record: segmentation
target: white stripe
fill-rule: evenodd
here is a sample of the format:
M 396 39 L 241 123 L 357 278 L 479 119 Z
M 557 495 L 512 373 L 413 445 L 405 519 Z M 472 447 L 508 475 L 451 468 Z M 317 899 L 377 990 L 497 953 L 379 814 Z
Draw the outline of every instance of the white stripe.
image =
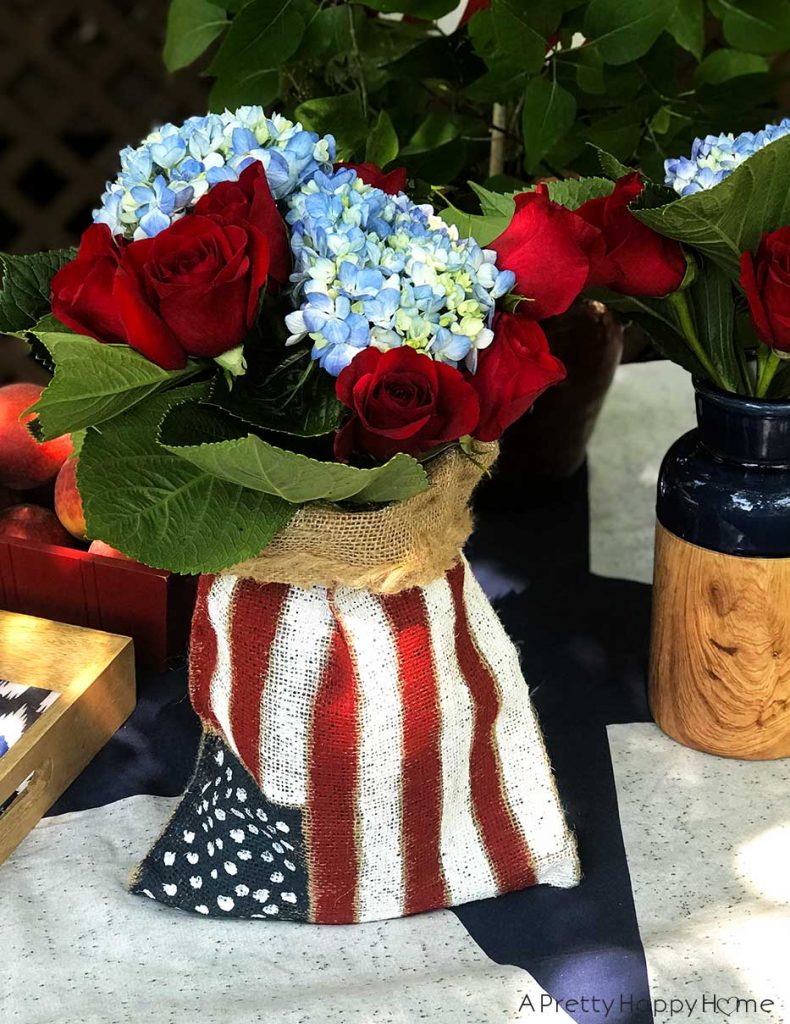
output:
M 209 590 L 206 603 L 208 620 L 216 635 L 216 662 L 209 689 L 209 698 L 212 711 L 223 733 L 223 737 L 234 752 L 239 753 L 231 729 L 232 674 L 231 651 L 231 606 L 236 587 L 239 581 L 237 576 L 220 575 L 216 577 Z
M 358 921 L 402 916 L 404 908 L 404 868 L 402 852 L 402 784 L 403 774 L 402 709 L 397 654 L 391 626 L 378 598 L 365 591 L 339 587 L 335 592 L 335 604 L 349 643 L 356 668 L 359 687 L 359 778 L 357 798 L 359 867 L 358 882 Z
M 474 715 L 470 692 L 458 663 L 455 644 L 455 616 L 452 592 L 445 576 L 424 587 L 423 595 L 428 615 L 441 714 L 441 758 L 442 780 L 441 854 L 443 871 L 451 898 L 451 905 L 496 894 L 498 887 L 473 812 L 470 770 Z
M 328 659 L 334 623 L 325 588 L 317 586 L 306 590 L 292 585 L 284 602 L 271 651 L 268 674 L 263 690 L 261 709 L 261 775 L 263 793 L 273 802 L 294 806 L 304 806 L 307 801 L 309 737 L 315 697 Z
M 446 35 L 450 35 L 458 29 L 469 4 L 469 0 L 462 0 L 452 11 L 438 19 L 435 24 L 440 31 Z
M 517 652 L 466 561 L 464 567 L 464 597 L 471 633 L 477 647 L 494 674 L 501 694 L 501 707 L 494 727 L 505 789 L 511 809 L 533 855 L 538 882 L 567 887 L 576 884 L 580 878 L 575 844 L 564 819 L 542 736 L 520 666 Z

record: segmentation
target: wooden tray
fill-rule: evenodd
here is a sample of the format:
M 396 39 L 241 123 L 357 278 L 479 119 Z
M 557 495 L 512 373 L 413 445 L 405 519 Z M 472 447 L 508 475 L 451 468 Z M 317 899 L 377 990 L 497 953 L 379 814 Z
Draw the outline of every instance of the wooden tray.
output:
M 135 705 L 134 643 L 128 638 L 0 610 L 0 677 L 15 683 L 36 686 L 59 692 L 61 696 L 42 714 L 0 760 L 0 806 L 12 797 L 29 776 L 31 781 L 0 816 L 0 864 L 9 855 L 132 712 Z

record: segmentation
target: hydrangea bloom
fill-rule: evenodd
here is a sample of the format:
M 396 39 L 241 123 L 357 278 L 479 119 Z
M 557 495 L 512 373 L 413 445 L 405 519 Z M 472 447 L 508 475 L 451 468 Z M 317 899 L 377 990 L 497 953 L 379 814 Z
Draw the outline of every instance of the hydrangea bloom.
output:
M 322 138 L 279 115 L 266 118 L 260 106 L 247 106 L 234 111 L 189 118 L 180 126 L 165 124 L 147 136 L 137 148 L 128 147 L 121 152 L 121 172 L 114 182 L 108 183 L 100 209 L 94 211 L 94 221 L 108 224 L 114 233 L 137 239 L 156 235 L 199 199 L 209 188 L 221 181 L 237 179 L 240 172 L 255 159 L 262 162 L 274 197 L 279 200 L 296 190 L 319 169 L 330 170 L 335 156 L 335 144 L 332 135 Z
M 683 197 L 713 187 L 725 178 L 746 159 L 770 143 L 790 133 L 790 117 L 777 124 L 768 125 L 756 133 L 744 132 L 737 136 L 730 133 L 717 136 L 709 135 L 702 139 L 698 138 L 694 141 L 690 158 L 682 157 L 665 160 L 666 183 Z
M 446 225 L 428 205 L 417 205 L 404 194 L 390 195 L 361 181 L 352 169 L 343 169 L 329 175 L 320 171 L 288 200 L 286 220 L 291 227 L 291 244 L 294 255 L 294 299 L 299 309 L 285 317 L 292 345 L 308 336 L 313 342 L 312 356 L 332 375 L 337 376 L 360 349 L 373 345 L 383 351 L 404 344 L 452 366 L 463 360 L 473 372 L 478 352 L 493 340 L 491 325 L 496 299 L 511 290 L 515 279 L 511 271 L 498 271 L 494 252 L 482 249 L 473 239 L 459 239 L 457 229 Z

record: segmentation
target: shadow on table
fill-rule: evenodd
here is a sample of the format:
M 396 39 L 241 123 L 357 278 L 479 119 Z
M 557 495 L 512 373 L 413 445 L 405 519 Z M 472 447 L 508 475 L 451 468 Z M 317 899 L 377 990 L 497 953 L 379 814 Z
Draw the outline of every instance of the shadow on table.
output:
M 649 999 L 648 981 L 621 832 L 606 727 L 610 723 L 650 721 L 645 686 L 649 630 L 650 588 L 642 584 L 594 576 L 589 573 L 589 523 L 586 467 L 569 480 L 534 484 L 517 495 L 499 493 L 494 485 L 481 493 L 468 557 L 520 652 L 523 667 L 542 725 L 563 803 L 578 839 L 584 879 L 576 890 L 558 890 L 545 886 L 458 908 L 455 912 L 489 956 L 498 962 L 522 965 L 556 1000 L 587 999 L 569 1014 L 583 1024 L 617 1021 L 645 1024 L 653 1020 L 648 1006 L 637 1002 Z M 608 1013 L 603 1009 L 602 998 L 615 1003 Z

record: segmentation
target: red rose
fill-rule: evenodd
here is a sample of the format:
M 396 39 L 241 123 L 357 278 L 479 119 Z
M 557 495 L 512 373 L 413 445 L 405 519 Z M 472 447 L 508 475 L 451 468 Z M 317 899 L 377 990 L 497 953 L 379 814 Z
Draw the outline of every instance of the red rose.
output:
M 498 254 L 497 267 L 515 272 L 516 278 L 515 291 L 531 300 L 520 305 L 521 314 L 536 320 L 564 313 L 588 283 L 591 262 L 603 256 L 604 244 L 599 231 L 589 225 L 575 213 L 550 200 L 547 187 L 539 184 L 535 191 L 522 193 L 515 197 L 515 213 L 508 227 L 488 246 Z
M 112 292 L 114 277 L 121 258 L 123 241 L 113 238 L 110 228 L 104 224 L 93 224 L 82 235 L 77 257 L 61 269 L 52 279 L 52 312 L 60 321 L 79 333 L 110 343 L 124 343 L 127 339 Z
M 194 209 L 194 214 L 202 215 L 213 214 L 221 216 L 226 222 L 243 225 L 251 224 L 267 237 L 270 255 L 269 278 L 281 287 L 288 283 L 292 263 L 287 228 L 270 190 L 263 165 L 257 160 L 243 170 L 237 182 L 226 181 L 216 184 L 199 200 Z
M 482 441 L 497 440 L 511 424 L 521 417 L 547 388 L 565 378 L 566 370 L 561 361 L 551 354 L 545 334 L 536 322 L 522 315 L 501 312 L 496 315 L 494 322 L 494 339 L 491 345 L 479 353 L 477 370 L 471 380 L 480 400 L 480 421 L 472 436 Z
M 230 224 L 215 216 L 188 214 L 152 239 L 142 239 L 125 246 L 112 291 L 130 345 L 165 369 L 183 368 L 188 355 L 207 358 L 216 357 L 241 343 L 255 320 L 260 290 L 266 280 L 269 264 L 269 251 L 266 237 L 252 224 Z
M 635 296 L 662 296 L 678 290 L 686 272 L 686 261 L 679 243 L 659 234 L 636 219 L 627 206 L 643 191 L 644 186 L 637 171 L 618 179 L 610 196 L 589 200 L 577 209 L 576 214 L 601 233 L 605 243 L 605 256 L 593 261 L 589 284 L 607 287 L 623 294 Z
M 405 190 L 407 182 L 407 172 L 405 168 L 396 168 L 389 172 L 385 172 L 375 164 L 362 162 L 358 164 L 340 163 L 338 167 L 354 170 L 362 181 L 389 194 L 396 194 Z
M 755 255 L 748 252 L 742 254 L 740 282 L 746 295 L 757 334 L 762 341 L 776 349 L 790 352 L 790 226 L 763 235 Z
M 479 403 L 474 389 L 457 369 L 435 361 L 407 346 L 382 352 L 372 347 L 361 351 L 339 375 L 335 386 L 338 399 L 352 410 L 352 416 L 335 437 L 335 455 L 342 461 L 348 461 L 353 452 L 367 454 L 383 462 L 399 452 L 416 455 L 468 434 L 476 427 L 479 415 Z

